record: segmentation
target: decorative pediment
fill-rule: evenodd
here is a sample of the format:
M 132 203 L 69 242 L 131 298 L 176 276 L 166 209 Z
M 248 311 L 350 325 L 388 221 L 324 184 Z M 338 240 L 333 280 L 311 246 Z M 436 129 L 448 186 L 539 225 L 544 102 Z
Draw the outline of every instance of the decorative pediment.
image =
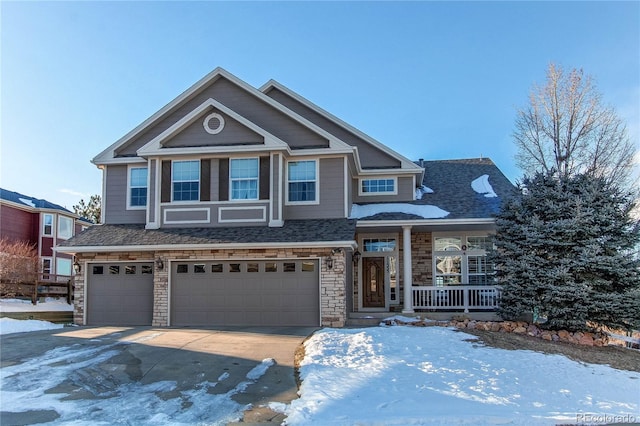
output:
M 138 150 L 137 154 L 141 156 L 188 153 L 195 151 L 200 153 L 228 151 L 231 146 L 237 152 L 245 147 L 254 150 L 261 145 L 269 149 L 287 149 L 286 143 L 239 114 L 212 98 L 209 98 Z

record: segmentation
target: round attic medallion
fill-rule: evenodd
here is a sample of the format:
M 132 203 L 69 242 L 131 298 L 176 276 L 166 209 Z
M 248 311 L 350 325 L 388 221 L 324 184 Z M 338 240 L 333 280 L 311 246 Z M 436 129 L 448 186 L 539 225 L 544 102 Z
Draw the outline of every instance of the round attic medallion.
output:
M 223 130 L 225 122 L 223 117 L 217 113 L 211 113 L 204 119 L 203 126 L 206 132 L 213 135 L 220 133 Z

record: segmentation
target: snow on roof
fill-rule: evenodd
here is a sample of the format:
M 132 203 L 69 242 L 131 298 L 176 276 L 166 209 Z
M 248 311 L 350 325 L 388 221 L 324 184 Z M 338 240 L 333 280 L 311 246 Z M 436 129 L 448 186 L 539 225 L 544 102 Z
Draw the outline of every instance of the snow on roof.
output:
M 36 206 L 34 202 L 30 199 L 22 198 L 20 196 L 19 201 L 20 201 L 25 204 L 31 207 L 35 208 Z
M 479 177 L 471 182 L 471 186 L 474 191 L 479 194 L 483 194 L 486 197 L 497 197 L 497 195 L 494 191 L 489 181 L 489 175 L 486 174 Z
M 426 219 L 444 218 L 450 213 L 434 205 L 422 205 L 403 203 L 384 203 L 382 204 L 371 204 L 363 205 L 353 204 L 350 219 L 358 219 L 371 216 L 382 213 L 402 213 L 420 216 Z
M 421 186 L 415 189 L 415 199 L 417 200 L 421 200 L 424 194 L 430 194 L 435 192 L 430 188 L 424 185 Z

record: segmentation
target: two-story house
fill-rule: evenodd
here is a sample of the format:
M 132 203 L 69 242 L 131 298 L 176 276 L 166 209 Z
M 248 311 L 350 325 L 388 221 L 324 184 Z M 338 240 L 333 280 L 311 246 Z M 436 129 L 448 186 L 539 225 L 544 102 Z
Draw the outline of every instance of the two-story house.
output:
M 343 326 L 350 316 L 392 311 L 493 309 L 496 295 L 485 255 L 499 202 L 513 187 L 489 159 L 413 162 L 273 80 L 257 89 L 218 67 L 92 160 L 103 172 L 103 223 L 59 245 L 58 251 L 75 255 L 82 268 L 75 283 L 75 323 L 84 324 L 179 326 L 248 325 Z
M 42 276 L 49 277 L 57 275 L 68 277 L 72 275 L 72 256 L 66 253 L 56 252 L 53 249 L 56 245 L 71 238 L 78 233 L 92 225 L 92 222 L 77 215 L 63 207 L 48 201 L 0 188 L 0 237 L 9 241 L 19 241 L 34 246 L 40 259 Z

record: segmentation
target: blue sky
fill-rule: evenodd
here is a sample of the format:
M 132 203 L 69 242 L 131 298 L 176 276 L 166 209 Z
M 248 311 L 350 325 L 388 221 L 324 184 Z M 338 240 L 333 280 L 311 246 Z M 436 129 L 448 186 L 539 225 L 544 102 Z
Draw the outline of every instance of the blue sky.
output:
M 533 82 L 543 83 L 549 62 L 583 69 L 595 78 L 601 93 L 627 123 L 636 145 L 640 134 L 640 2 L 150 2 L 1 2 L 1 108 L 0 187 L 72 207 L 81 199 L 101 192 L 101 173 L 89 160 L 219 65 L 257 88 L 272 78 L 411 159 L 465 158 L 483 156 L 492 158 L 513 182 L 522 175 L 514 164 L 515 149 L 511 137 L 517 107 L 525 105 Z

